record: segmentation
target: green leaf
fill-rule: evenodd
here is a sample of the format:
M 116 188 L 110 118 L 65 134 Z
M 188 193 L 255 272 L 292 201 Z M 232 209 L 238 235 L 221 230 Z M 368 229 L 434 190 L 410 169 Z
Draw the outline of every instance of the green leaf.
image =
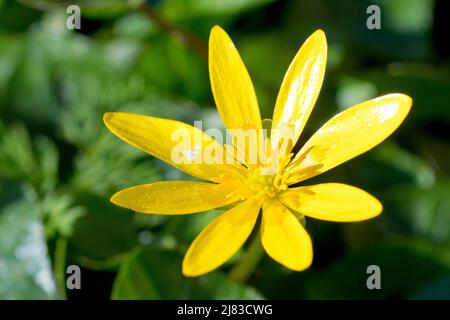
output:
M 35 207 L 32 203 L 22 201 L 11 205 L 5 208 L 0 214 L 0 299 L 52 299 L 56 298 L 56 293 L 54 280 L 49 259 L 47 255 L 47 249 L 44 232 L 44 228 L 39 219 Z
M 10 100 L 8 108 L 25 119 L 33 121 L 40 124 L 47 124 L 55 119 L 58 114 L 57 95 L 56 89 L 53 85 L 52 71 L 55 67 L 48 50 L 49 39 L 41 41 L 39 40 L 45 39 L 44 35 L 38 33 L 37 28 L 30 32 L 30 37 L 26 38 L 24 49 L 21 55 L 21 59 L 16 68 L 11 80 L 9 87 L 9 94 Z
M 343 110 L 354 105 L 363 101 L 368 100 L 376 96 L 376 86 L 370 82 L 366 82 L 356 78 L 348 77 L 342 77 L 338 82 L 338 90 L 336 96 L 337 103 L 340 109 Z
M 218 271 L 212 273 L 198 278 L 187 278 L 181 274 L 181 263 L 182 259 L 181 255 L 174 251 L 150 248 L 135 251 L 122 265 L 113 286 L 112 299 L 263 299 L 263 297 L 254 289 L 246 285 L 236 283 L 231 280 L 225 275 Z
M 51 190 L 55 187 L 57 180 L 59 157 L 58 150 L 51 140 L 43 136 L 37 136 L 33 142 L 27 130 L 23 124 L 19 124 L 9 127 L 4 127 L 0 122 L 0 177 L 5 177 L 30 183 L 37 188 L 41 188 L 47 191 Z
M 443 177 L 443 175 L 450 176 L 450 161 L 447 160 L 450 159 L 450 144 L 448 141 L 434 137 L 430 135 L 425 135 L 423 136 L 419 136 L 417 140 L 419 147 L 420 152 L 421 150 L 422 157 L 426 159 L 433 164 L 436 169 L 438 176 L 440 173 Z
M 90 18 L 112 18 L 133 10 L 137 8 L 141 4 L 146 1 L 144 0 L 88 0 L 80 3 L 81 10 L 82 14 Z
M 57 235 L 61 235 L 65 237 L 70 237 L 73 232 L 74 226 L 77 220 L 85 214 L 85 208 L 75 205 L 72 196 L 68 194 L 52 193 L 48 193 L 36 200 L 36 201 L 42 215 L 45 220 L 45 231 L 47 238 L 52 238 Z
M 318 272 L 307 281 L 307 297 L 313 299 L 373 299 L 401 297 L 413 292 L 450 271 L 450 251 L 448 247 L 436 246 L 428 242 L 422 242 L 409 237 L 401 239 L 391 239 L 384 243 L 371 246 L 355 252 L 350 253 L 337 261 L 325 270 Z M 366 271 L 369 265 L 378 265 L 381 270 L 381 290 L 369 290 L 365 284 L 369 276 Z
M 80 254 L 94 260 L 104 260 L 112 258 L 132 249 L 137 243 L 137 233 L 134 229 L 133 221 L 134 215 L 131 211 L 117 207 L 104 198 L 94 196 L 87 194 L 77 196 L 77 204 L 82 205 L 85 209 L 85 214 L 76 221 L 70 242 Z
M 0 34 L 0 96 L 0 107 L 6 107 L 2 105 L 5 104 L 7 98 L 6 95 L 6 89 L 11 78 L 15 70 L 20 59 L 20 55 L 23 49 L 22 46 L 23 42 L 21 37 L 2 34 Z
M 28 132 L 23 124 L 17 124 L 8 128 L 1 123 L 0 124 L 0 176 L 15 179 L 27 180 L 31 182 L 36 182 L 38 178 L 37 175 L 37 166 L 33 151 L 31 139 Z
M 188 244 L 197 237 L 200 232 L 205 228 L 207 224 L 214 220 L 217 217 L 225 211 L 223 210 L 210 210 L 210 211 L 198 213 L 198 214 L 179 216 L 173 216 L 169 222 L 166 231 L 174 234 L 177 239 L 181 242 Z
M 336 38 L 346 51 L 344 60 L 353 63 L 370 57 L 379 60 L 408 59 L 417 60 L 426 58 L 430 47 L 429 35 L 432 25 L 433 1 L 429 0 L 372 0 L 350 1 L 316 0 L 315 5 L 311 5 L 306 1 L 291 1 L 287 6 L 284 18 L 286 32 L 309 33 L 318 28 L 325 30 L 329 39 Z M 379 5 L 381 10 L 381 30 L 371 30 L 366 27 L 366 20 L 370 15 L 365 12 L 370 5 Z
M 178 20 L 195 17 L 217 16 L 222 15 L 232 15 L 242 13 L 251 9 L 269 4 L 275 0 L 242 0 L 222 1 L 200 0 L 164 0 L 158 9 L 168 18 L 172 20 Z
M 0 29 L 5 30 L 12 31 L 16 36 L 18 32 L 20 32 L 30 27 L 34 23 L 40 19 L 41 15 L 38 11 L 25 7 L 17 1 L 5 1 L 3 0 L 0 6 Z M 20 16 L 20 19 L 16 18 Z
M 413 101 L 413 106 L 410 114 L 406 120 L 404 126 L 419 125 L 431 120 L 441 120 L 450 118 L 450 110 L 447 103 L 450 99 L 450 77 L 447 72 L 425 65 L 418 65 L 397 63 L 392 65 L 386 69 L 376 69 L 357 75 L 358 79 L 372 84 L 376 87 L 378 95 L 387 93 L 398 92 L 406 94 L 412 97 Z
M 32 8 L 47 11 L 58 9 L 65 9 L 71 5 L 79 5 L 82 14 L 91 18 L 112 18 L 134 9 L 146 0 L 81 0 L 77 1 L 59 0 L 20 0 L 21 3 Z
M 248 36 L 242 39 L 234 39 L 235 43 L 250 74 L 256 90 L 261 111 L 263 117 L 271 118 L 273 108 L 281 82 L 287 69 L 297 50 L 296 43 L 291 43 L 281 35 L 273 32 Z M 276 63 L 271 63 L 276 56 Z
M 389 0 L 378 0 L 382 9 L 382 13 L 385 13 L 384 17 L 385 21 L 393 31 L 400 32 L 424 32 L 425 30 L 429 30 L 432 22 L 433 8 L 433 4 L 431 0 L 397 0 L 393 1 Z
M 204 89 L 209 87 L 208 70 L 207 65 L 203 59 L 190 48 L 165 34 L 161 34 L 151 38 L 143 49 L 146 52 L 140 56 L 136 67 L 138 71 L 146 81 L 150 82 L 156 87 L 162 89 L 160 92 L 176 92 L 178 96 L 183 96 L 191 99 L 195 101 L 206 101 L 210 96 L 210 91 Z
M 149 36 L 155 34 L 158 30 L 154 23 L 142 14 L 136 12 L 132 12 L 121 17 L 115 22 L 114 29 L 115 33 L 119 36 L 136 39 L 144 39 Z
M 422 158 L 402 148 L 394 142 L 390 141 L 384 143 L 378 148 L 374 150 L 373 154 L 376 159 L 399 170 L 408 174 L 419 187 L 426 188 L 430 188 L 434 185 L 436 178 L 434 171 Z
M 425 238 L 439 244 L 446 244 L 450 246 L 450 234 L 448 231 L 450 228 L 450 199 L 448 195 L 450 194 L 450 181 L 446 180 L 442 180 L 437 182 L 431 189 L 425 189 L 410 185 L 401 185 L 383 190 L 383 198 L 385 207 L 385 211 L 389 213 L 385 218 L 395 223 L 396 226 L 417 237 Z

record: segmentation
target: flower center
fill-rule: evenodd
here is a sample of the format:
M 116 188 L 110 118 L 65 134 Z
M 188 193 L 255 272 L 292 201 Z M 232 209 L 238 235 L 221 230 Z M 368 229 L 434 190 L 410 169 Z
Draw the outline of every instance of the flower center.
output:
M 288 187 L 286 183 L 285 183 L 287 176 L 281 172 L 273 174 L 270 172 L 272 168 L 268 168 L 260 167 L 261 168 L 256 168 L 251 171 L 248 176 L 247 184 L 252 192 L 259 196 L 266 198 L 272 198 L 276 196 L 278 192 L 286 190 Z

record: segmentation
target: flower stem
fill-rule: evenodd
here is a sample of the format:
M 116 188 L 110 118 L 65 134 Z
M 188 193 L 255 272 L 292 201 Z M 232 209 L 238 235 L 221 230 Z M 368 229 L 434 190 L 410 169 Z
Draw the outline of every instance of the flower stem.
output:
M 229 274 L 231 279 L 240 282 L 246 282 L 252 274 L 257 266 L 264 253 L 264 252 L 259 235 L 259 232 L 255 233 L 253 237 L 245 255 L 241 261 L 231 270 Z
M 206 44 L 199 38 L 195 35 L 184 29 L 178 26 L 173 24 L 166 20 L 155 11 L 152 6 L 147 3 L 143 3 L 139 8 L 142 13 L 172 37 L 185 44 L 189 46 L 201 56 L 207 60 L 208 54 L 208 49 Z
M 56 241 L 55 253 L 54 262 L 54 270 L 56 286 L 59 299 L 66 299 L 66 285 L 65 281 L 66 267 L 66 256 L 68 241 L 66 237 L 60 236 Z

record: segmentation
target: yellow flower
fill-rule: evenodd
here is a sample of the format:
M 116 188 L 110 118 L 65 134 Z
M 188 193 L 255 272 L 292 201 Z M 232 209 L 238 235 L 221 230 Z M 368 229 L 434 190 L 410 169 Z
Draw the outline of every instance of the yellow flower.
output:
M 105 113 L 104 122 L 111 131 L 126 142 L 164 161 L 192 176 L 210 182 L 184 181 L 164 181 L 127 188 L 115 194 L 110 200 L 115 204 L 139 212 L 153 214 L 184 214 L 195 213 L 230 205 L 234 206 L 207 225 L 190 246 L 184 258 L 182 269 L 185 276 L 198 276 L 216 269 L 238 251 L 252 231 L 262 207 L 262 216 L 260 233 L 262 245 L 270 257 L 290 269 L 300 271 L 311 266 L 313 253 L 311 239 L 297 217 L 305 216 L 328 221 L 347 222 L 370 219 L 382 213 L 382 205 L 378 200 L 363 190 L 346 184 L 330 183 L 296 187 L 291 186 L 328 170 L 371 149 L 390 135 L 401 123 L 409 112 L 412 102 L 411 98 L 402 94 L 389 94 L 358 104 L 334 116 L 313 135 L 293 157 L 292 150 L 302 131 L 317 99 L 324 77 L 327 53 L 326 35 L 319 29 L 308 38 L 297 53 L 284 78 L 276 102 L 271 129 L 270 139 L 250 139 L 250 146 L 254 146 L 268 157 L 268 161 L 249 162 L 249 158 L 255 151 L 248 147 L 221 145 L 210 136 L 195 127 L 176 121 L 128 113 Z M 227 129 L 240 129 L 261 130 L 263 126 L 253 86 L 247 71 L 231 39 L 219 26 L 212 29 L 209 41 L 209 69 L 213 95 L 220 115 Z M 239 162 L 201 162 L 197 156 L 202 149 L 214 154 L 238 154 Z M 182 131 L 191 137 L 201 137 L 193 141 L 176 142 L 172 134 Z M 173 161 L 173 150 L 177 149 L 187 156 L 181 161 Z

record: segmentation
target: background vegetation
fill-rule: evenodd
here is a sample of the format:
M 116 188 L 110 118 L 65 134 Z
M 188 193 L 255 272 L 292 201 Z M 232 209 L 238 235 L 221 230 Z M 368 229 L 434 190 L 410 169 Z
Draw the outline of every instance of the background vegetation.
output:
M 449 9 L 447 0 L 375 0 L 367 1 L 295 0 L 285 1 L 263 0 L 151 0 L 142 7 L 142 1 L 69 1 L 82 5 L 81 31 L 69 31 L 66 27 L 66 1 L 23 0 L 19 1 L 0 0 L 0 299 L 70 299 L 267 298 L 336 299 L 381 298 L 450 299 L 450 128 Z M 344 182 L 364 188 L 382 200 L 386 210 L 380 217 L 363 223 L 339 224 L 308 219 L 307 228 L 314 239 L 315 259 L 312 268 L 302 273 L 291 272 L 265 256 L 246 283 L 235 283 L 227 274 L 242 252 L 220 270 L 196 279 L 186 279 L 180 273 L 182 255 L 195 236 L 218 212 L 176 217 L 141 215 L 113 206 L 108 199 L 117 190 L 132 185 L 183 177 L 181 173 L 122 142 L 107 131 L 101 121 L 103 112 L 119 110 L 177 119 L 191 123 L 201 118 L 207 126 L 221 126 L 210 91 L 205 52 L 209 29 L 218 23 L 229 32 L 241 53 L 253 79 L 264 118 L 270 118 L 283 75 L 299 46 L 314 30 L 321 28 L 326 32 L 329 44 L 329 61 L 323 90 L 302 139 L 306 138 L 335 113 L 358 102 L 390 92 L 402 92 L 414 97 L 413 110 L 403 125 L 386 143 L 314 180 Z M 82 267 L 82 290 L 65 291 L 66 266 L 76 264 Z M 366 290 L 366 267 L 372 264 L 380 265 L 382 273 L 382 290 Z M 380 5 L 382 17 L 382 30 L 368 30 L 366 8 L 371 4 Z

